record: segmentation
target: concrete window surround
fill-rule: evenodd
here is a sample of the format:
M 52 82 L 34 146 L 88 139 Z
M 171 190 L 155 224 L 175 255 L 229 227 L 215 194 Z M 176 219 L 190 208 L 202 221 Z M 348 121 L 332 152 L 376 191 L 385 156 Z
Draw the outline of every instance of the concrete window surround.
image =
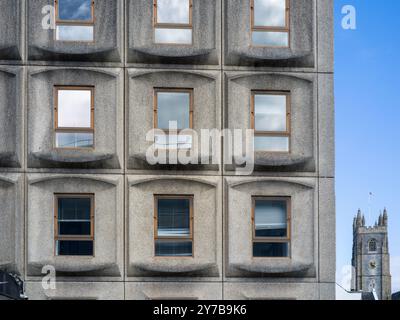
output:
M 290 16 L 288 20 L 290 24 L 287 28 L 290 37 L 289 41 L 290 45 L 286 48 L 281 46 L 275 48 L 252 45 L 252 13 L 250 0 L 223 0 L 226 18 L 225 21 L 225 42 L 224 57 L 226 65 L 278 67 L 314 67 L 316 59 L 315 46 L 316 34 L 314 25 L 315 21 L 314 13 L 315 11 L 316 0 L 288 0 L 290 9 Z
M 123 274 L 123 202 L 122 197 L 123 180 L 121 176 L 107 175 L 84 175 L 30 174 L 27 179 L 28 197 L 27 220 L 27 273 L 29 277 L 41 277 L 42 266 L 51 265 L 56 268 L 58 276 L 62 278 L 66 276 L 86 277 L 86 279 L 121 278 Z M 94 194 L 95 222 L 94 226 L 95 244 L 93 257 L 77 257 L 59 256 L 55 255 L 54 212 L 54 194 L 75 194 L 78 189 L 80 194 Z
M 128 29 L 127 52 L 127 63 L 138 64 L 180 64 L 185 65 L 189 64 L 198 65 L 219 65 L 221 61 L 220 57 L 221 39 L 221 27 L 220 22 L 221 2 L 218 0 L 189 0 L 193 3 L 191 10 L 192 19 L 186 26 L 188 30 L 192 30 L 192 44 L 185 43 L 181 44 L 160 44 L 154 43 L 154 5 L 152 0 L 127 0 L 127 25 Z
M 42 11 L 45 6 L 55 6 L 54 0 L 28 0 L 28 15 L 27 19 L 28 31 L 27 35 L 28 51 L 28 59 L 34 61 L 65 61 L 96 62 L 101 62 L 118 63 L 122 62 L 123 56 L 123 14 L 124 0 L 96 0 L 94 8 L 94 41 L 85 42 L 79 41 L 57 41 L 55 34 L 57 30 L 56 25 L 54 28 L 42 28 L 42 20 L 48 23 Z
M 114 169 L 120 171 L 123 167 L 123 115 L 122 80 L 123 72 L 119 69 L 45 68 L 33 67 L 28 70 L 29 99 L 28 106 L 28 167 L 33 168 L 64 168 L 87 169 Z M 71 150 L 55 148 L 54 143 L 54 105 L 55 101 L 54 96 L 56 92 L 55 87 L 59 86 L 63 87 L 76 86 L 77 83 L 85 87 L 92 86 L 94 93 L 93 97 L 95 109 L 93 129 L 95 133 L 94 148 L 87 150 L 83 148 Z
M 256 172 L 285 172 L 289 171 L 304 172 L 315 172 L 317 169 L 318 150 L 316 136 L 317 138 L 317 83 L 315 75 L 309 74 L 305 75 L 301 74 L 268 73 L 228 72 L 226 78 L 227 86 L 225 108 L 224 127 L 232 129 L 234 128 L 249 129 L 253 127 L 251 113 L 252 110 L 253 92 L 278 91 L 283 91 L 290 92 L 290 129 L 291 133 L 290 138 L 290 153 L 284 153 L 256 151 L 255 156 L 255 168 Z M 231 172 L 235 167 L 226 164 L 225 169 Z
M 0 201 L 2 205 L 0 220 L 0 269 L 17 273 L 23 278 L 30 299 L 304 299 L 333 299 L 335 290 L 334 106 L 333 85 L 333 0 L 290 0 L 290 48 L 251 48 L 251 0 L 193 0 L 192 16 L 193 44 L 189 45 L 154 44 L 153 0 L 95 0 L 95 43 L 69 43 L 55 41 L 55 30 L 42 28 L 42 7 L 54 4 L 54 0 L 1 0 L 0 5 L 0 20 L 5 22 L 0 31 Z M 145 139 L 146 133 L 154 127 L 154 88 L 189 88 L 193 90 L 193 129 L 247 129 L 251 127 L 251 90 L 291 91 L 292 153 L 276 156 L 262 152 L 256 154 L 256 168 L 252 176 L 245 176 L 224 165 L 150 166 L 144 156 L 149 144 Z M 95 195 L 95 256 L 75 258 L 54 256 L 54 193 L 87 193 Z M 95 150 L 54 150 L 54 85 L 95 87 L 94 116 Z M 292 259 L 252 259 L 251 214 L 251 196 L 283 196 L 292 198 Z M 165 259 L 154 256 L 154 194 L 194 196 L 193 257 Z M 53 265 L 57 268 L 57 290 L 42 290 L 42 266 Z

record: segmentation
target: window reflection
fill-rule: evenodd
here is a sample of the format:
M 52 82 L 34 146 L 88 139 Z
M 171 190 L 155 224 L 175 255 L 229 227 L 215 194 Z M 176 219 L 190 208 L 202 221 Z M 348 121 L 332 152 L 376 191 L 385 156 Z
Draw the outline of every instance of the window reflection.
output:
M 193 31 L 192 28 L 192 0 L 154 0 L 154 42 L 160 44 L 167 44 L 190 45 L 192 44 Z
M 67 41 L 90 42 L 94 41 L 94 0 L 55 0 L 56 10 L 56 41 Z
M 274 47 L 287 47 L 289 42 L 289 36 L 287 32 L 272 32 L 258 31 L 254 31 L 252 34 L 252 40 L 253 44 L 257 46 Z
M 157 228 L 155 243 L 155 256 L 186 256 L 190 257 L 193 253 L 192 235 L 192 216 L 191 212 L 193 199 L 190 197 L 181 198 L 165 197 L 156 197 L 156 202 L 157 206 L 156 210 Z
M 256 151 L 279 152 L 286 153 L 290 151 L 290 129 L 289 98 L 289 93 L 282 94 L 275 92 L 252 92 L 252 127 L 255 131 L 254 147 Z
M 56 229 L 55 233 L 56 251 L 56 255 L 61 256 L 92 256 L 94 252 L 93 215 L 93 195 L 86 196 L 76 195 L 56 195 Z
M 58 16 L 60 20 L 88 21 L 92 20 L 92 0 L 58 0 Z
M 289 4 L 289 0 L 251 0 L 252 28 L 251 35 L 252 45 L 264 47 L 289 47 Z
M 159 28 L 155 29 L 155 42 L 161 44 L 175 44 L 190 45 L 192 42 L 192 30 L 190 29 L 174 29 Z
M 286 0 L 254 0 L 254 26 L 275 27 L 286 27 Z
M 80 88 L 56 87 L 56 102 L 55 142 L 56 148 L 91 148 L 94 146 L 93 95 L 93 88 Z
M 64 25 L 60 25 L 56 27 L 56 40 L 61 41 L 93 41 L 94 37 L 94 27 L 92 26 L 80 26 Z
M 253 199 L 253 221 L 254 225 L 253 238 L 253 257 L 289 257 L 289 252 L 290 237 L 289 230 L 289 206 L 290 202 L 289 198 L 277 198 L 267 197 L 261 198 L 257 197 Z
M 157 0 L 157 23 L 185 24 L 190 24 L 190 0 Z

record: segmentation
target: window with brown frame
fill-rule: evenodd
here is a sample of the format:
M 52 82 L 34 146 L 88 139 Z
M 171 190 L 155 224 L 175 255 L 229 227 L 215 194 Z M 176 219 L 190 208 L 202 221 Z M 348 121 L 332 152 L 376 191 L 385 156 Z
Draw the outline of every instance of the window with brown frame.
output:
M 94 87 L 55 86 L 55 111 L 54 115 L 55 125 L 55 147 L 61 149 L 83 149 L 94 148 Z
M 184 130 L 189 129 L 193 129 L 193 89 L 154 88 L 154 128 L 157 129 L 163 130 L 165 135 L 155 135 L 155 144 L 158 149 L 191 149 L 192 145 L 192 136 L 189 134 L 184 134 Z
M 290 46 L 290 0 L 249 0 L 251 4 L 251 29 L 252 45 L 255 46 L 263 47 L 286 48 Z
M 193 40 L 193 31 L 192 16 L 193 0 L 154 0 L 154 11 L 153 15 L 154 19 L 154 42 L 158 44 L 192 45 Z
M 95 21 L 94 12 L 95 0 L 55 0 L 55 5 L 56 27 L 55 37 L 57 41 L 78 42 L 94 42 L 94 25 Z
M 55 226 L 55 254 L 58 256 L 94 256 L 94 194 L 55 194 L 55 212 L 54 216 Z
M 254 131 L 254 147 L 255 151 L 261 151 L 281 153 L 290 153 L 291 138 L 291 124 L 290 101 L 290 92 L 266 91 L 252 91 L 251 100 L 251 127 Z
M 253 235 L 253 257 L 265 257 L 269 258 L 290 257 L 290 246 L 291 214 L 291 201 L 290 197 L 252 197 L 252 213 Z
M 155 205 L 154 223 L 155 235 L 155 257 L 193 257 L 193 196 L 170 196 L 156 195 L 154 199 Z

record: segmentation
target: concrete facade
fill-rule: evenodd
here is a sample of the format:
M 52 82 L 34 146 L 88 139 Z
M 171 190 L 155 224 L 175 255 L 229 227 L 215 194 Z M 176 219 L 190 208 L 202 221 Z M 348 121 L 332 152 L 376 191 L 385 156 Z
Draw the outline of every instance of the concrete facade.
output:
M 290 0 L 290 49 L 250 47 L 250 0 L 193 0 L 193 45 L 157 45 L 153 43 L 153 0 L 95 0 L 95 40 L 92 44 L 57 42 L 52 29 L 43 28 L 43 7 L 54 4 L 54 0 L 0 0 L 0 35 L 0 203 L 0 269 L 19 274 L 26 283 L 27 296 L 31 299 L 278 299 L 335 299 L 335 193 L 333 67 L 333 0 Z M 219 164 L 151 165 L 146 161 L 146 151 L 151 143 L 146 140 L 146 133 L 153 128 L 153 88 L 193 88 L 193 129 L 250 129 L 250 98 L 252 90 L 291 91 L 292 150 L 289 154 L 255 153 L 255 171 L 247 176 L 221 160 Z M 54 86 L 93 86 L 95 90 L 94 109 L 95 148 L 91 150 L 60 150 L 54 148 Z M 54 194 L 95 194 L 95 257 L 62 257 L 54 255 Z M 184 195 L 194 195 L 193 258 L 172 257 L 165 259 L 154 257 L 154 195 Z M 292 203 L 291 258 L 252 258 L 251 216 L 253 196 L 289 196 Z M 42 267 L 53 265 L 58 273 L 56 290 L 42 288 Z M 207 157 L 200 152 L 199 159 Z

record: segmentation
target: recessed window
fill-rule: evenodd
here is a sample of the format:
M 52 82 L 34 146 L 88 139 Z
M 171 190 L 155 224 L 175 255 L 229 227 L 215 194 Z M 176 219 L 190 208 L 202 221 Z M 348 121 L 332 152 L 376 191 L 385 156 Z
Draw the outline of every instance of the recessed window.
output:
M 289 47 L 290 28 L 289 25 L 289 0 L 251 0 L 252 41 L 252 45 L 264 47 Z
M 193 32 L 192 23 L 192 0 L 154 0 L 154 41 L 158 44 L 170 44 L 191 45 L 192 43 Z
M 155 256 L 160 257 L 166 257 L 170 256 L 179 257 L 193 257 L 193 196 L 187 196 L 180 197 L 170 196 L 155 196 L 155 224 L 156 228 L 155 233 Z
M 290 253 L 290 198 L 282 197 L 253 197 L 253 257 L 289 257 Z
M 56 256 L 94 256 L 94 195 L 55 195 L 55 238 Z
M 255 151 L 277 152 L 284 153 L 290 152 L 290 98 L 290 94 L 286 92 L 264 92 L 252 91 L 252 97 L 251 124 L 255 134 L 254 143 Z
M 55 114 L 55 144 L 56 148 L 65 149 L 94 148 L 94 87 L 56 87 L 55 90 L 56 99 Z
M 377 241 L 375 239 L 371 239 L 373 240 L 370 240 L 368 244 L 369 252 L 377 252 Z
M 94 0 L 55 0 L 56 16 L 56 40 L 59 41 L 94 42 Z
M 155 142 L 158 149 L 190 149 L 192 146 L 192 135 L 179 134 L 184 130 L 193 128 L 193 89 L 155 89 L 154 106 L 154 125 L 155 129 L 160 129 L 164 131 L 165 135 L 157 135 L 155 138 Z M 176 125 L 173 131 L 170 129 Z

